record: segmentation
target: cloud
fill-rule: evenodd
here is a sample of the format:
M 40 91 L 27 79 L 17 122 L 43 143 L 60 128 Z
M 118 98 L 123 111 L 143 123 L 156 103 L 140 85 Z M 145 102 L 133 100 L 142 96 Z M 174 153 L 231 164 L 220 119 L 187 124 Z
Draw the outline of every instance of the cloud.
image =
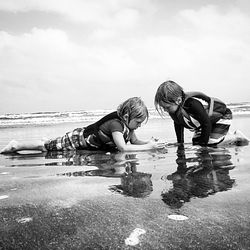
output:
M 217 6 L 213 5 L 209 5 L 201 8 L 197 11 L 190 9 L 186 9 L 180 12 L 177 17 L 182 20 L 181 25 L 191 25 L 193 29 L 198 29 L 200 35 L 204 36 L 208 35 L 219 36 L 229 36 L 231 39 L 235 36 L 242 36 L 246 37 L 246 31 L 249 31 L 249 16 L 247 16 L 236 7 L 232 7 L 225 11 L 221 11 Z
M 102 95 L 104 86 L 111 91 L 117 83 L 124 83 L 130 77 L 127 77 L 132 70 L 134 64 L 129 55 L 121 48 L 112 47 L 105 49 L 101 47 L 81 45 L 72 42 L 64 31 L 55 29 L 49 29 L 45 30 L 34 28 L 31 32 L 20 35 L 14 35 L 4 32 L 0 32 L 0 65 L 1 69 L 0 84 L 3 89 L 0 94 L 2 101 L 7 101 L 5 97 L 11 95 L 20 98 L 24 96 L 29 100 L 33 100 L 37 104 L 40 98 L 40 104 L 46 105 L 46 100 L 51 102 L 53 106 L 64 106 L 64 110 L 72 104 L 75 108 L 79 103 L 88 105 L 93 99 L 92 93 Z M 65 102 L 65 98 L 68 94 L 71 103 Z M 12 99 L 9 98 L 9 102 L 18 101 L 18 98 Z M 35 92 L 40 95 L 34 95 Z
M 230 8 L 222 12 L 216 7 L 211 5 L 196 9 L 183 9 L 165 18 L 164 9 L 160 9 L 150 1 L 145 1 L 145 6 L 139 6 L 139 1 L 118 1 L 112 0 L 100 2 L 96 1 L 76 1 L 71 5 L 68 1 L 62 0 L 57 7 L 58 1 L 9 1 L 0 1 L 0 9 L 11 11 L 24 11 L 35 10 L 56 12 L 81 22 L 94 22 L 82 40 L 75 40 L 66 29 L 52 28 L 43 29 L 35 27 L 29 32 L 21 34 L 12 34 L 5 31 L 0 31 L 0 65 L 1 69 L 0 82 L 2 89 L 0 96 L 2 100 L 13 102 L 9 97 L 11 93 L 16 96 L 16 104 L 19 96 L 24 96 L 28 100 L 39 103 L 39 110 L 74 109 L 80 106 L 100 108 L 100 103 L 109 108 L 120 103 L 126 97 L 138 95 L 146 98 L 146 102 L 152 105 L 154 93 L 158 85 L 163 81 L 169 78 L 177 81 L 187 90 L 200 90 L 219 97 L 227 101 L 249 99 L 249 84 L 243 84 L 239 87 L 238 83 L 249 82 L 248 71 L 250 64 L 249 58 L 250 50 L 249 44 L 250 24 L 249 17 L 236 8 Z M 22 103 L 19 108 L 27 109 L 28 104 Z M 96 103 L 93 99 L 102 100 Z M 72 12 L 77 8 L 76 14 Z M 85 12 L 90 13 L 86 17 Z
M 236 80 L 238 74 L 238 80 L 246 75 L 249 67 L 249 60 L 248 56 L 250 52 L 250 18 L 236 7 L 232 7 L 225 11 L 220 11 L 218 7 L 209 5 L 198 10 L 182 10 L 177 16 L 178 20 L 181 21 L 180 25 L 188 26 L 189 35 L 186 40 L 187 46 L 191 52 L 189 56 L 193 59 L 194 63 L 193 68 L 197 66 L 199 67 L 199 74 L 208 77 L 213 74 L 218 78 L 223 85 L 227 86 L 230 80 Z
M 144 0 L 142 5 L 140 0 L 123 0 L 119 1 L 113 0 L 107 0 L 103 1 L 97 0 L 59 0 L 45 0 L 41 1 L 31 0 L 25 0 L 21 1 L 13 0 L 3 1 L 5 0 L 0 0 L 0 10 L 12 12 L 44 11 L 49 12 L 56 13 L 68 18 L 73 21 L 77 22 L 90 23 L 94 23 L 105 27 L 119 24 L 119 26 L 132 27 L 136 21 L 138 17 L 138 10 L 143 11 L 144 13 L 153 11 L 154 7 L 150 0 Z
M 36 80 L 42 78 L 50 73 L 56 74 L 56 68 L 51 66 L 65 59 L 65 54 L 71 50 L 65 33 L 61 31 L 49 29 L 47 30 L 42 30 L 35 28 L 30 33 L 26 33 L 20 36 L 11 35 L 5 32 L 0 32 L 1 41 L 0 44 L 0 53 L 1 57 L 0 61 L 3 71 L 1 77 L 6 79 L 13 78 L 27 81 Z

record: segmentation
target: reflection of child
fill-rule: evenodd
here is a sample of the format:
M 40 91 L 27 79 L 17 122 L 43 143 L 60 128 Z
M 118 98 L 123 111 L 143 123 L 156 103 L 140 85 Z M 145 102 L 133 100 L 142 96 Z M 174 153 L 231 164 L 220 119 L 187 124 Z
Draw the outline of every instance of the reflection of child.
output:
M 127 158 L 127 155 L 123 155 L 116 154 L 117 158 L 115 158 L 120 160 L 111 164 L 106 164 L 95 162 L 98 163 L 94 166 L 98 169 L 94 169 L 85 171 L 69 172 L 58 175 L 69 176 L 96 176 L 116 178 L 121 178 L 121 185 L 115 185 L 110 187 L 110 190 L 121 193 L 128 196 L 139 197 L 143 198 L 147 196 L 151 193 L 153 189 L 152 187 L 151 174 L 141 172 L 137 172 L 137 167 L 138 163 L 134 155 L 128 155 L 133 157 L 127 161 L 123 161 L 125 160 L 119 161 L 123 158 Z
M 192 140 L 194 145 L 216 145 L 224 140 L 230 126 L 232 118 L 232 113 L 225 104 L 216 98 L 210 97 L 200 92 L 193 92 L 185 93 L 182 87 L 173 81 L 166 81 L 159 86 L 155 96 L 155 106 L 159 113 L 162 114 L 167 111 L 173 120 L 178 144 L 184 142 L 184 127 L 195 132 Z M 248 144 L 248 139 L 243 137 L 238 133 L 236 133 L 230 136 L 230 144 L 237 144 L 238 141 L 240 145 L 244 144 Z
M 67 172 L 61 175 L 72 176 L 94 176 L 111 177 L 113 178 L 120 177 L 123 175 L 127 175 L 133 172 L 137 172 L 137 165 L 139 164 L 137 161 L 136 154 L 127 154 L 119 152 L 110 154 L 96 153 L 84 155 L 81 151 L 64 151 L 71 154 L 70 158 L 64 163 L 60 163 L 60 165 L 72 165 L 93 166 L 93 169 L 87 170 L 85 171 Z M 128 161 L 123 159 L 132 157 Z
M 131 196 L 140 198 L 147 197 L 153 190 L 151 178 L 152 175 L 148 173 L 136 172 L 131 172 L 133 173 L 126 174 L 121 176 L 121 185 L 113 186 L 110 190 L 118 192 L 122 191 L 124 195 Z
M 232 156 L 225 151 L 223 153 L 214 151 L 209 151 L 207 147 L 197 151 L 197 157 L 186 158 L 184 149 L 180 149 L 177 153 L 178 157 L 176 161 L 178 165 L 177 171 L 167 176 L 166 180 L 171 180 L 173 183 L 173 187 L 166 192 L 162 192 L 162 200 L 168 205 L 172 208 L 180 208 L 185 202 L 189 202 L 192 197 L 196 197 L 203 198 L 215 193 L 218 192 L 226 191 L 232 188 L 236 180 L 230 178 L 229 171 L 235 167 L 230 160 Z M 195 164 L 190 167 L 187 167 L 187 163 Z
M 0 153 L 9 153 L 24 150 L 56 151 L 83 149 L 107 150 L 108 149 L 116 148 L 120 151 L 128 151 L 147 150 L 161 147 L 164 145 L 161 145 L 155 141 L 143 141 L 138 139 L 135 133 L 136 129 L 141 126 L 142 122 L 148 119 L 148 111 L 143 101 L 139 97 L 134 97 L 128 99 L 120 105 L 116 111 L 107 115 L 95 123 L 83 128 L 78 128 L 61 137 L 59 137 L 53 140 L 42 140 L 35 142 L 27 143 L 29 142 L 23 142 L 11 141 Z M 126 143 L 130 141 L 130 145 Z
M 85 170 L 85 175 L 88 176 L 94 176 L 113 177 L 122 177 L 123 175 L 127 175 L 131 173 L 136 171 L 136 165 L 139 163 L 133 162 L 128 162 L 130 161 L 121 163 L 117 162 L 112 164 L 99 164 L 95 166 L 99 168 L 97 169 L 86 171 Z

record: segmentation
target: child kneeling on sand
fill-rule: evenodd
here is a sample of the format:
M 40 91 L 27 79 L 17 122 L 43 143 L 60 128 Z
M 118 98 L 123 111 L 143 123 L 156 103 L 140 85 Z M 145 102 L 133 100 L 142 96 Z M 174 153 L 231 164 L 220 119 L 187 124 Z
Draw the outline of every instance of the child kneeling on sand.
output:
M 184 92 L 182 87 L 173 81 L 166 81 L 161 84 L 157 90 L 155 97 L 155 106 L 160 114 L 167 112 L 174 121 L 174 126 L 178 143 L 184 143 L 184 127 L 194 132 L 194 135 L 192 139 L 193 145 L 208 146 L 223 145 L 245 145 L 249 143 L 249 139 L 244 136 L 241 132 L 237 131 L 232 134 L 228 133 L 232 118 L 232 111 L 221 101 L 219 99 L 210 97 L 200 92 Z
M 117 149 L 120 151 L 135 151 L 155 149 L 164 147 L 164 143 L 158 143 L 154 140 L 144 141 L 138 139 L 135 133 L 136 129 L 141 126 L 142 122 L 147 121 L 149 115 L 147 108 L 142 100 L 138 97 L 134 97 L 128 99 L 119 106 L 116 111 L 109 114 L 93 124 L 83 128 L 77 128 L 61 137 L 50 140 L 42 140 L 30 143 L 26 142 L 20 142 L 13 140 L 4 148 L 2 149 L 1 153 L 10 153 L 25 150 L 53 151 L 76 150 L 81 150 L 85 149 L 90 150 L 104 150 Z

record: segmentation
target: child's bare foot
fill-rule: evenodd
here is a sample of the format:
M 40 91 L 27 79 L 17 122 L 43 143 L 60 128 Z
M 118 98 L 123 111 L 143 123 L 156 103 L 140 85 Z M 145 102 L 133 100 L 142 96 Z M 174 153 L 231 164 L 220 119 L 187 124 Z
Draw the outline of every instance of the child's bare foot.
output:
M 13 140 L 9 142 L 0 152 L 1 154 L 8 153 L 12 153 L 17 151 L 18 147 L 18 142 L 15 140 Z
M 249 141 L 250 141 L 250 139 L 239 130 L 235 130 L 234 134 L 238 137 L 243 138 Z
M 250 139 L 246 137 L 241 131 L 237 130 L 234 132 L 234 134 L 236 138 L 236 142 L 235 144 L 239 146 L 241 146 L 248 145 L 250 140 L 248 140 Z

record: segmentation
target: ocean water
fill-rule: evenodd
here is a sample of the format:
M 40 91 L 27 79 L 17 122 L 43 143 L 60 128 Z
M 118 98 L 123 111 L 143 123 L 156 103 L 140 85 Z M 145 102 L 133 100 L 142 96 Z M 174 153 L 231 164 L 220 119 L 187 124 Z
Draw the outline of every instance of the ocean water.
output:
M 19 127 L 31 125 L 49 125 L 67 123 L 88 123 L 94 122 L 102 117 L 107 114 L 114 110 L 81 110 L 79 111 L 75 111 L 53 112 L 44 112 L 30 113 L 12 114 L 8 114 L 0 115 L 0 128 L 11 127 Z M 246 115 L 250 114 L 250 102 L 244 102 L 242 103 L 238 103 L 228 104 L 228 106 L 232 111 L 235 116 Z M 155 109 L 151 108 L 149 111 L 149 119 L 159 119 L 161 118 Z

